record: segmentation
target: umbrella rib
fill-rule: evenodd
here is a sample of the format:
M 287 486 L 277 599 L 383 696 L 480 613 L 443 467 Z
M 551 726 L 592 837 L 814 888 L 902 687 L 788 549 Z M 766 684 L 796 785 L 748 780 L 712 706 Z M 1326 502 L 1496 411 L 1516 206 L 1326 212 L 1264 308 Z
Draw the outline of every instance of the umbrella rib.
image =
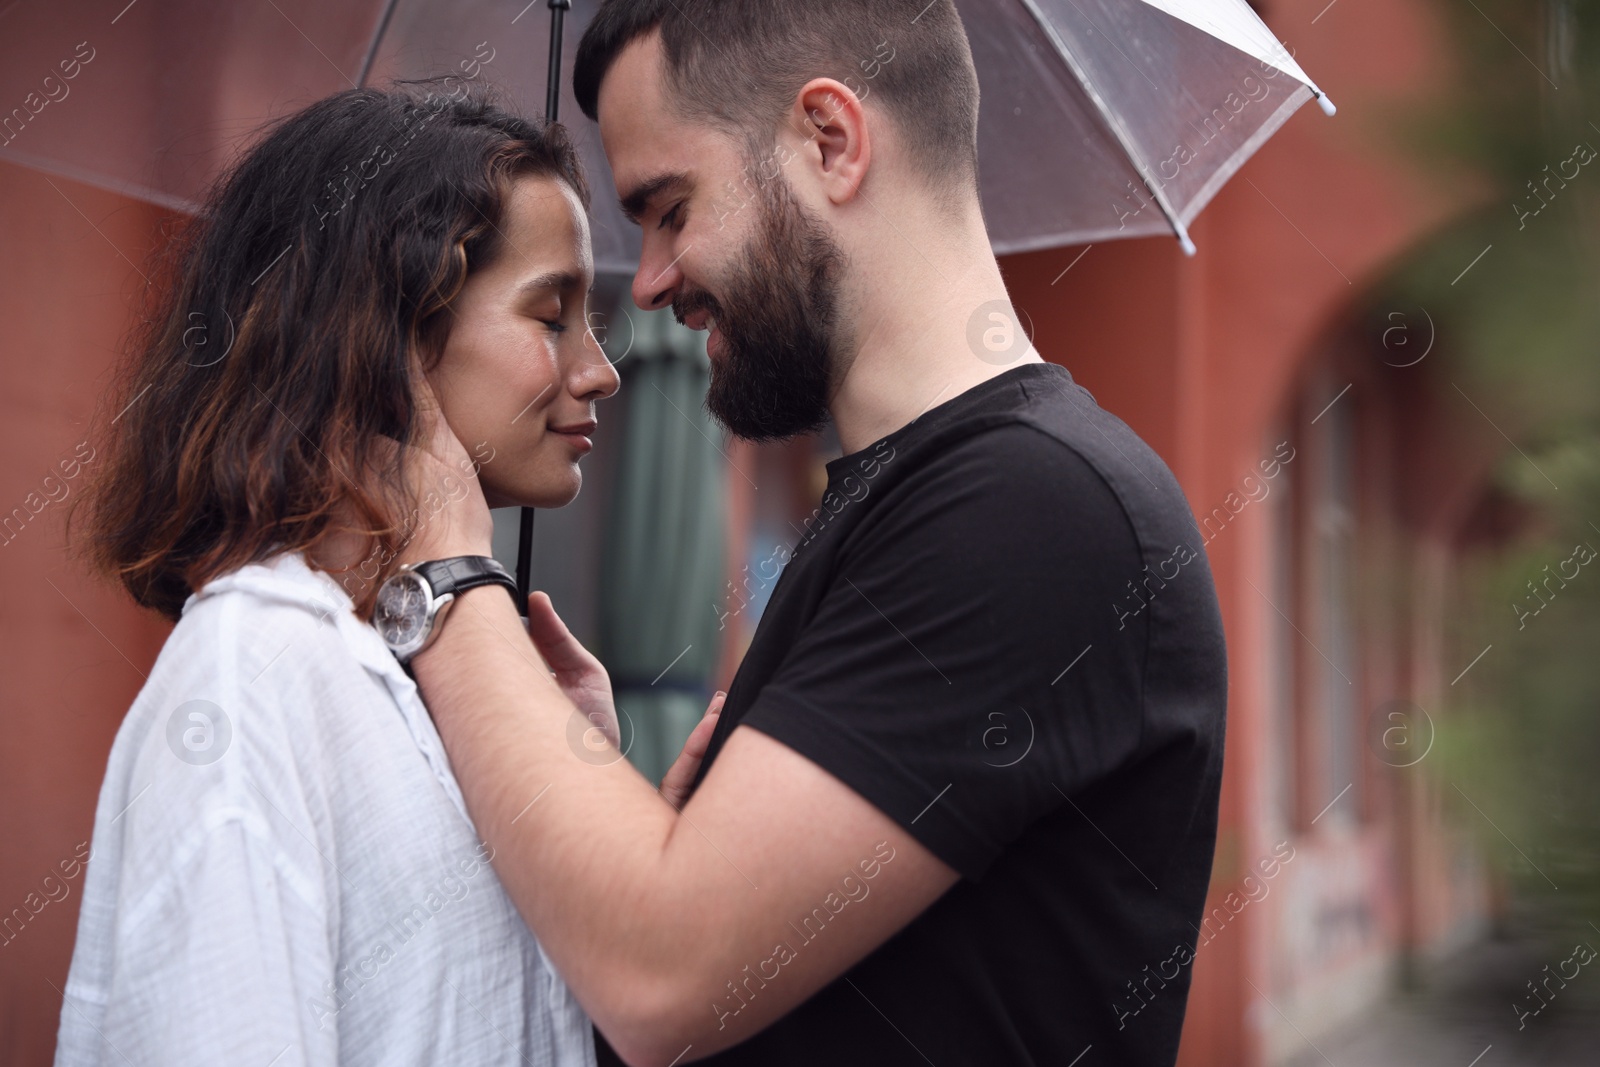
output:
M 357 87 L 364 87 L 374 63 L 379 46 L 397 4 L 397 0 L 386 0 L 382 14 L 379 19 L 363 59 L 356 83 Z
M 1151 196 L 1172 227 L 1186 251 L 1192 253 L 1194 247 L 1187 230 L 1174 207 L 1159 186 L 1150 179 L 1147 166 L 1120 119 L 1108 105 L 1064 41 L 1055 26 L 1041 10 L 1035 0 L 1019 0 L 1033 18 L 1097 109 L 1122 148 L 1130 163 L 1134 165 Z

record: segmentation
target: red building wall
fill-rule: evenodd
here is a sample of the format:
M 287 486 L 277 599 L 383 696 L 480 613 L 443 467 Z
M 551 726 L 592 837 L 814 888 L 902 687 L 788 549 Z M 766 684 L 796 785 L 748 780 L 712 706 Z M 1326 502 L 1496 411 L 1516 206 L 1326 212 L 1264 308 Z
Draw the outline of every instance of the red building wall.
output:
M 0 940 L 0 1063 L 49 1063 L 75 929 L 82 874 L 62 880 L 59 863 L 72 860 L 90 836 L 97 793 L 112 738 L 167 633 L 167 627 L 104 584 L 94 581 L 62 552 L 64 516 L 85 473 L 66 478 L 60 460 L 97 456 L 99 446 L 84 429 L 130 315 L 132 295 L 143 282 L 130 263 L 143 263 L 163 210 L 60 178 L 0 163 L 0 362 L 0 521 L 0 587 L 6 591 L 0 626 L 0 830 L 7 856 L 0 868 L 0 920 L 11 919 Z

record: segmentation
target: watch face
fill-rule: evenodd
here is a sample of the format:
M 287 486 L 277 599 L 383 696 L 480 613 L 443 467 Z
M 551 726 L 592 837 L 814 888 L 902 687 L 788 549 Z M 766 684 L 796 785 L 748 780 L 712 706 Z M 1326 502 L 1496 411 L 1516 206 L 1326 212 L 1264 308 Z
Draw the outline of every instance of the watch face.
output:
M 373 617 L 373 623 L 389 647 L 398 655 L 403 656 L 420 648 L 427 634 L 432 593 L 424 580 L 415 573 L 403 571 L 388 579 L 380 589 Z

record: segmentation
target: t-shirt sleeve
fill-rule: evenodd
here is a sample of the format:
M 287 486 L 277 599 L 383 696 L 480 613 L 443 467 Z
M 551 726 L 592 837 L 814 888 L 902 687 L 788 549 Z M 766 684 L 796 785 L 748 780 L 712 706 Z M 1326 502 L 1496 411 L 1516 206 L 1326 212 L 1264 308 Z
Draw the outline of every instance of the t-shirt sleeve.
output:
M 1139 608 L 1151 594 L 1137 536 L 1115 492 L 1088 461 L 1068 446 L 1026 424 L 1012 423 L 976 434 L 915 469 L 887 490 L 839 548 L 828 589 L 797 641 L 742 721 L 812 760 L 868 800 L 963 876 L 978 880 L 1002 850 L 1033 823 L 1119 766 L 1139 745 L 1147 614 Z

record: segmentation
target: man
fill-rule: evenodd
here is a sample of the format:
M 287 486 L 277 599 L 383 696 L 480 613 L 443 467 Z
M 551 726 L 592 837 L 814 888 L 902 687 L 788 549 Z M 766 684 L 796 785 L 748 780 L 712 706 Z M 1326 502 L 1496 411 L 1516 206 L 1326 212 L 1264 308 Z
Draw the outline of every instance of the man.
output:
M 581 107 L 598 122 L 623 207 L 644 231 L 634 301 L 710 331 L 710 411 L 735 434 L 760 441 L 809 432 L 831 417 L 843 447 L 818 514 L 795 544 L 723 707 L 691 797 L 674 811 L 625 762 L 574 758 L 571 728 L 596 700 L 597 669 L 538 595 L 529 604 L 535 655 L 503 593 L 472 589 L 413 667 L 498 869 L 520 910 L 615 1052 L 626 1063 L 831 1064 L 1156 1064 L 1174 1061 L 1215 837 L 1226 687 L 1223 636 L 1211 577 L 1184 497 L 1161 459 L 1022 337 L 984 230 L 977 189 L 977 84 L 964 32 L 951 0 L 609 0 L 584 35 L 574 75 Z M 472 497 L 418 558 L 487 553 L 486 510 Z

